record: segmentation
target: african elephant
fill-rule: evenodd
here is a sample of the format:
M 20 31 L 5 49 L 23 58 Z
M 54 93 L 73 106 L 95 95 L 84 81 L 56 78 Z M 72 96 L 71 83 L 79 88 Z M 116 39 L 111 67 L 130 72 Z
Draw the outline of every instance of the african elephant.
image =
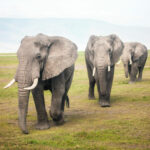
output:
M 16 73 L 15 77 L 5 88 L 9 87 L 11 85 L 15 82 L 18 82 L 18 93 L 19 121 L 19 125 L 23 133 L 27 134 L 28 132 L 26 124 L 26 120 L 28 108 L 29 94 L 31 90 L 36 108 L 37 114 L 37 122 L 36 129 L 47 129 L 50 127 L 47 114 L 45 107 L 44 96 L 44 90 L 47 90 L 51 91 L 52 95 L 51 105 L 49 113 L 52 118 L 54 122 L 63 123 L 64 119 L 63 113 L 64 111 L 64 107 L 65 101 L 69 103 L 69 99 L 67 95 L 69 89 L 71 85 L 72 80 L 74 71 L 74 64 L 77 57 L 77 47 L 74 43 L 67 39 L 63 37 L 53 36 L 48 36 L 43 34 L 39 34 L 36 36 L 28 36 L 24 37 L 19 48 L 17 52 L 17 56 L 19 60 L 19 64 Z
M 138 75 L 138 80 L 139 82 L 142 78 L 142 74 L 147 58 L 148 53 L 147 50 L 146 46 L 143 45 L 143 44 L 135 42 L 132 42 L 128 43 L 124 43 L 124 48 L 123 53 L 121 57 L 121 59 L 124 65 L 125 75 L 126 78 L 128 78 L 128 73 L 130 77 L 130 83 L 132 83 L 136 81 L 136 79 L 137 73 Z M 139 72 L 139 75 L 138 73 Z
M 124 46 L 122 41 L 121 41 L 117 35 L 111 34 L 113 35 L 105 36 L 98 36 L 92 35 L 89 39 L 85 52 L 85 57 L 87 70 L 88 74 L 89 82 L 89 96 L 88 94 L 89 99 L 95 99 L 94 92 L 94 88 L 96 82 L 97 84 L 98 91 L 99 97 L 99 102 L 102 107 L 109 107 L 110 105 L 110 96 L 113 79 L 114 74 L 115 64 L 118 60 L 122 53 L 123 49 Z

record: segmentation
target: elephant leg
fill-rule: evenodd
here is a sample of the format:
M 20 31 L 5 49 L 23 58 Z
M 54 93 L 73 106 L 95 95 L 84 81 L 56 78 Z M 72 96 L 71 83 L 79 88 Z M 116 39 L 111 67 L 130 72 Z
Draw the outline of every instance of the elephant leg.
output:
M 128 65 L 128 67 L 129 77 L 131 74 L 131 65 Z
M 58 124 L 62 124 L 64 121 L 64 119 L 62 107 L 62 103 L 63 97 L 65 93 L 65 82 L 64 73 L 63 73 L 58 76 L 53 78 L 52 81 L 52 98 L 50 111 L 50 115 L 55 123 Z
M 136 77 L 138 72 L 138 68 L 136 63 L 133 63 L 131 67 L 130 80 L 129 84 L 130 83 L 132 83 L 136 81 Z
M 47 114 L 45 107 L 44 97 L 43 86 L 39 83 L 37 87 L 32 91 L 33 98 L 35 103 L 37 113 L 37 117 L 38 121 L 36 127 L 36 129 L 42 130 L 44 129 L 48 129 L 50 127 Z
M 88 97 L 90 100 L 95 99 L 94 93 L 94 89 L 96 81 L 95 80 L 93 76 L 93 71 L 91 67 L 86 60 L 87 72 L 88 72 L 89 84 L 89 92 Z
M 99 96 L 99 101 L 101 97 L 101 96 L 100 92 L 101 94 L 100 89 L 100 85 L 98 80 L 96 81 L 98 94 Z
M 145 59 L 141 67 L 139 67 L 139 70 L 138 81 L 141 81 L 142 80 L 142 76 L 145 64 L 147 59 Z
M 94 92 L 95 82 L 95 78 L 94 80 L 93 76 L 89 82 L 89 96 L 88 96 L 90 100 L 95 99 Z
M 66 71 L 65 75 L 67 79 L 68 76 L 68 78 L 65 84 L 65 92 L 62 99 L 62 104 L 61 108 L 64 112 L 65 101 L 67 105 L 69 108 L 69 101 L 68 92 L 70 88 L 72 82 L 74 71 L 74 66 L 73 66 L 71 67 L 70 68 L 68 71 Z
M 138 68 L 139 72 L 138 77 L 138 81 L 141 81 L 142 79 L 142 75 L 144 67 L 143 65 L 142 67 L 140 67 Z

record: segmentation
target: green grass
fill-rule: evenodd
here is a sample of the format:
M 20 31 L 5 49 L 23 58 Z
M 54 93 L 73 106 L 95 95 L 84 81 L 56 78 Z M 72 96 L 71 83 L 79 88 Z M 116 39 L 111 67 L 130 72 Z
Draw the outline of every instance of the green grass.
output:
M 84 52 L 80 52 L 76 63 L 76 67 L 73 82 L 69 94 L 71 106 L 65 110 L 65 117 L 66 123 L 61 126 L 54 126 L 49 116 L 49 119 L 51 124 L 51 128 L 47 130 L 36 130 L 34 126 L 36 122 L 36 112 L 32 97 L 30 96 L 29 110 L 28 112 L 27 123 L 30 135 L 23 135 L 18 127 L 18 113 L 17 88 L 17 84 L 4 91 L 3 86 L 9 82 L 14 77 L 18 62 L 17 57 L 15 56 L 0 56 L 0 128 L 0 149 L 13 150 L 33 149 L 62 150 L 122 150 L 127 149 L 142 150 L 146 150 L 150 149 L 150 57 L 148 58 L 143 75 L 143 80 L 134 84 L 128 84 L 128 80 L 124 76 L 123 64 L 116 65 L 113 85 L 111 95 L 111 108 L 102 108 L 99 106 L 97 89 L 95 89 L 96 100 L 88 100 L 88 81 L 84 57 Z M 51 96 L 49 92 L 45 92 L 46 105 L 47 113 L 49 109 Z

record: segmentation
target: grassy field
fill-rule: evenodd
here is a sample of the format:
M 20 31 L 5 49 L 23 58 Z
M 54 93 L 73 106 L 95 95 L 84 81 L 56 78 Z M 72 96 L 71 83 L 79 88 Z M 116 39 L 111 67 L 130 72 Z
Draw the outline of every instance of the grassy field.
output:
M 4 85 L 8 83 L 14 76 L 18 62 L 16 56 L 0 56 L 0 149 L 21 150 L 27 149 L 28 150 L 32 149 L 37 150 L 43 149 L 50 150 L 122 150 L 126 149 L 133 150 L 146 150 L 150 149 L 150 56 L 148 59 L 144 70 L 143 81 L 133 84 L 128 84 L 128 79 L 125 78 L 122 64 L 116 66 L 114 79 L 111 96 L 111 108 L 101 108 L 98 103 L 98 98 L 97 89 L 95 92 L 97 100 L 88 100 L 88 81 L 84 58 L 84 52 L 80 52 L 76 64 L 76 68 L 72 85 L 69 94 L 71 106 L 65 109 L 65 124 L 61 126 L 55 126 L 50 120 L 51 128 L 47 130 L 36 130 L 34 126 L 36 122 L 36 112 L 32 97 L 31 95 L 30 99 L 29 110 L 28 112 L 27 123 L 30 134 L 26 135 L 22 134 L 18 126 L 18 112 L 17 89 L 17 84 L 6 90 L 3 89 Z M 48 112 L 50 104 L 50 96 L 49 92 L 45 92 L 46 106 Z

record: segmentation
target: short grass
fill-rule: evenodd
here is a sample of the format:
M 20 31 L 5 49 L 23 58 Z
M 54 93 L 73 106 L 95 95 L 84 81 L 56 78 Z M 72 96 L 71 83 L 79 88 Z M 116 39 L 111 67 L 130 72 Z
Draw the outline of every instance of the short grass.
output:
M 69 94 L 71 106 L 65 110 L 65 117 L 66 123 L 61 126 L 54 126 L 51 120 L 51 128 L 47 130 L 36 130 L 34 126 L 36 122 L 36 112 L 32 97 L 31 95 L 30 99 L 29 110 L 27 119 L 27 123 L 30 133 L 29 135 L 23 135 L 18 127 L 18 113 L 17 88 L 17 84 L 4 91 L 3 86 L 9 82 L 14 77 L 18 61 L 15 56 L 0 56 L 0 149 L 15 150 L 32 149 L 36 150 L 40 149 L 51 150 L 122 150 L 127 149 L 142 150 L 146 150 L 150 149 L 150 57 L 148 58 L 143 75 L 143 81 L 133 84 L 128 84 L 128 79 L 125 78 L 122 64 L 116 66 L 114 79 L 111 96 L 111 108 L 103 108 L 99 107 L 97 90 L 95 90 L 95 94 L 98 100 L 88 100 L 88 81 L 84 57 L 84 52 L 79 52 L 79 56 L 77 62 L 73 82 Z M 47 92 L 45 92 L 46 104 L 47 112 L 49 109 L 51 95 Z

